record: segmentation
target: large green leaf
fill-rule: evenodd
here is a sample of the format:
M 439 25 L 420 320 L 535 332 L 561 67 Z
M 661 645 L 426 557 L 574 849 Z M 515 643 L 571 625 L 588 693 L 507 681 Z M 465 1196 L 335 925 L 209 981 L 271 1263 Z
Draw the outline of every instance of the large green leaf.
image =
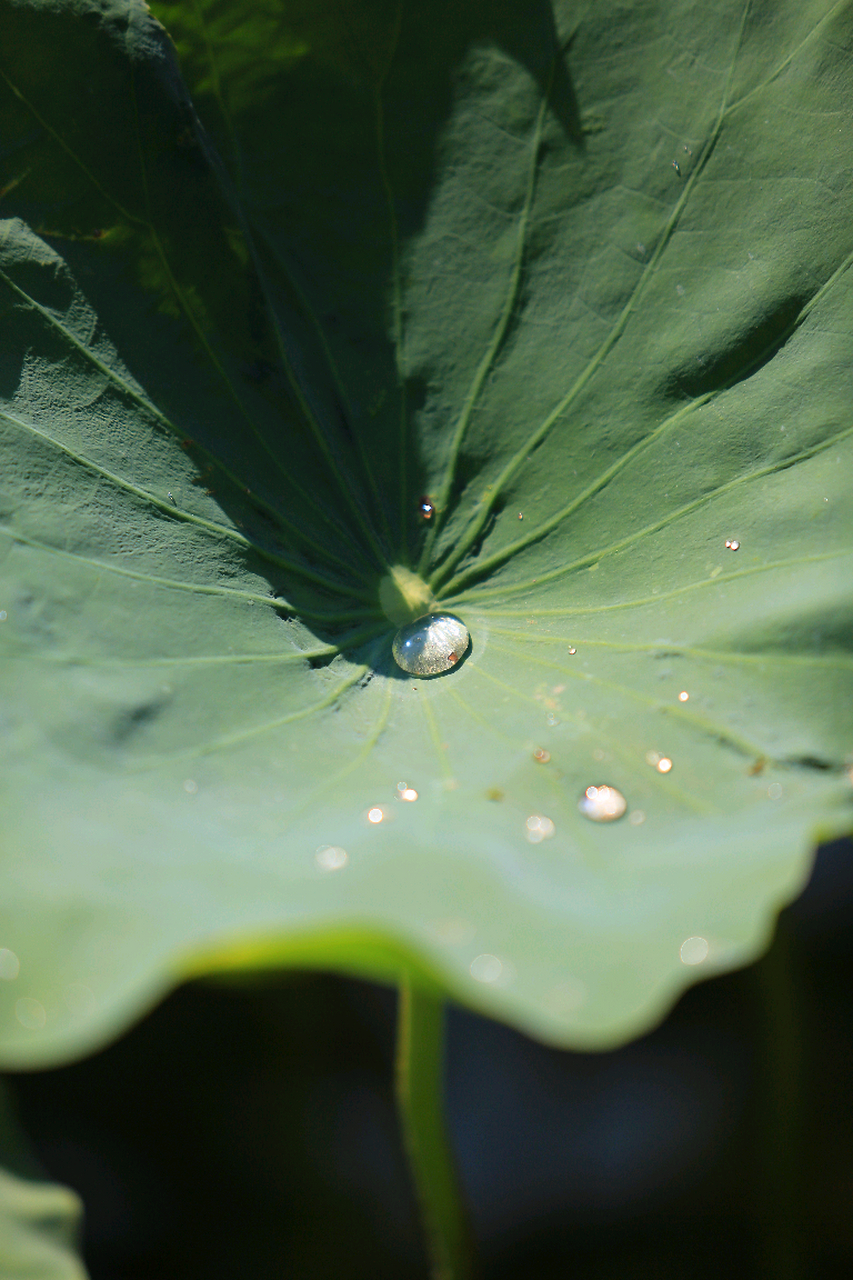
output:
M 233 965 L 310 963 L 392 979 L 401 972 L 561 1045 L 608 1045 L 649 1026 L 691 979 L 756 955 L 779 906 L 801 887 L 816 838 L 850 829 L 851 657 L 853 319 L 851 193 L 853 182 L 853 18 L 848 5 L 814 1 L 570 5 L 274 1 L 159 6 L 179 48 L 136 0 L 5 1 L 0 9 L 4 223 L 1 244 L 3 914 L 0 941 L 12 956 L 0 1016 L 4 1061 L 20 1065 L 56 1061 L 102 1042 L 181 976 Z M 379 586 L 394 564 L 419 572 L 472 632 L 470 655 L 443 678 L 414 681 L 395 667 Z M 625 793 L 626 816 L 593 824 L 577 808 L 585 787 L 606 782 Z

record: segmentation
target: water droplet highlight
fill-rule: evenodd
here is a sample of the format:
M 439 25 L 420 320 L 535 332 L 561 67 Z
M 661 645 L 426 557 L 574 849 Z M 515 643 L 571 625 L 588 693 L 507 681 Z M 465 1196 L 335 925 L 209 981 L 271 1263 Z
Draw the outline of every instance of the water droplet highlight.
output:
M 738 540 L 729 540 L 727 539 L 725 543 L 725 547 L 733 551 L 737 551 L 740 547 L 740 544 Z
M 552 820 L 542 815 L 530 815 L 526 821 L 526 838 L 531 843 L 538 843 L 553 836 L 555 831 L 555 826 Z
M 44 1028 L 47 1019 L 45 1007 L 34 998 L 24 997 L 17 1001 L 15 1007 L 15 1016 L 19 1023 L 24 1027 L 30 1030 L 38 1030 Z
M 518 520 L 523 520 L 523 513 L 519 512 L 518 515 Z
M 429 614 L 401 628 L 394 637 L 392 652 L 397 665 L 406 672 L 422 677 L 442 674 L 452 668 L 467 651 L 470 645 L 470 638 L 467 628 L 458 618 L 449 614 Z
M 574 647 L 569 646 L 568 653 L 570 656 L 574 656 L 577 652 L 577 649 Z
M 772 799 L 780 799 L 783 794 L 783 789 L 781 784 L 777 783 L 771 783 L 767 790 L 768 797 Z
M 343 868 L 348 863 L 348 854 L 343 848 L 336 846 L 322 846 L 316 850 L 315 860 L 322 871 L 334 871 Z
M 584 816 L 593 821 L 600 822 L 608 822 L 613 821 L 623 816 L 627 809 L 627 802 L 623 794 L 616 788 L 606 784 L 588 786 L 578 803 L 579 810 Z
M 372 824 L 378 824 L 383 821 L 384 815 L 382 809 L 378 807 L 374 807 L 369 810 L 367 814 L 368 821 Z
M 475 980 L 484 983 L 492 983 L 499 978 L 503 970 L 503 965 L 499 957 L 485 953 L 476 957 L 470 964 L 470 973 Z
M 661 757 L 657 763 L 656 767 L 658 771 L 665 774 L 672 770 L 672 760 L 666 757 Z
M 700 936 L 693 936 L 686 939 L 682 944 L 680 950 L 680 958 L 685 965 L 696 965 L 702 963 L 707 957 L 709 953 L 709 945 L 706 939 Z
M 423 519 L 428 520 L 433 516 L 435 509 L 434 505 L 426 495 L 420 499 L 418 510 Z
M 408 802 L 415 802 L 418 798 L 418 791 L 410 787 L 406 784 L 398 784 L 397 790 L 399 799 Z
M 550 753 L 546 750 L 540 748 L 533 751 L 533 759 L 538 763 L 547 763 L 551 758 Z
M 689 700 L 689 695 L 687 691 L 681 691 L 678 696 L 678 700 L 681 702 L 685 702 Z
M 187 794 L 197 794 L 198 788 L 196 781 L 192 779 L 186 779 L 183 784 L 183 788 Z

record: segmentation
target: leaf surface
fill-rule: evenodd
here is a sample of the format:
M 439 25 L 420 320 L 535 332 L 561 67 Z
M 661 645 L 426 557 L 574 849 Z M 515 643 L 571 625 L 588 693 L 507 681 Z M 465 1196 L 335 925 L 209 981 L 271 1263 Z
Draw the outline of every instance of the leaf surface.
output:
M 850 830 L 853 361 L 851 17 L 847 4 L 814 3 L 578 5 L 328 3 L 155 5 L 175 44 L 141 3 L 54 0 L 0 6 L 3 223 L 0 233 L 0 509 L 4 893 L 1 941 L 21 966 L 0 1007 L 2 1054 L 12 1066 L 56 1062 L 104 1042 L 179 978 L 235 965 L 319 965 L 393 981 L 405 969 L 418 981 L 557 1044 L 606 1047 L 646 1028 L 696 976 L 750 960 L 765 942 L 776 910 L 802 886 L 816 838 Z M 379 588 L 393 565 L 416 572 L 471 632 L 471 650 L 445 677 L 412 680 L 395 665 Z M 605 784 L 625 795 L 625 816 L 596 824 L 578 809 L 587 787 Z

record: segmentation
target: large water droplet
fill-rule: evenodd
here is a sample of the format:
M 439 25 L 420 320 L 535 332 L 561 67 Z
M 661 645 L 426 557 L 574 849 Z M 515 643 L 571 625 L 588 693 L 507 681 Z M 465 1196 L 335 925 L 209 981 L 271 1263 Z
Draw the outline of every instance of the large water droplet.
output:
M 607 822 L 615 820 L 623 816 L 627 808 L 627 803 L 623 794 L 617 788 L 604 784 L 600 784 L 587 787 L 580 800 L 578 806 L 583 815 L 593 821 L 600 822 Z
M 428 614 L 401 628 L 394 638 L 392 649 L 395 661 L 406 672 L 420 676 L 431 676 L 445 673 L 462 658 L 470 646 L 470 637 L 467 629 L 459 619 L 449 614 Z

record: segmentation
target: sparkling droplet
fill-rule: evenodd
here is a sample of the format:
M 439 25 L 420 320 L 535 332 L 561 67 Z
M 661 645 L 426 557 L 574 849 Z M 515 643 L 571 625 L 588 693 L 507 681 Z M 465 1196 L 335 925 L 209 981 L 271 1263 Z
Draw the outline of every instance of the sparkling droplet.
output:
M 694 965 L 701 964 L 707 957 L 709 953 L 709 945 L 706 939 L 700 936 L 693 936 L 686 939 L 680 947 L 680 958 L 685 965 Z
M 518 515 L 518 520 L 523 520 L 523 513 L 519 512 Z
M 503 965 L 500 959 L 492 954 L 485 953 L 476 957 L 470 964 L 470 973 L 475 980 L 484 983 L 492 983 L 499 978 L 503 970 Z
M 740 548 L 740 544 L 738 540 L 729 540 L 727 539 L 725 543 L 726 548 L 736 552 Z
M 398 793 L 400 800 L 408 802 L 415 802 L 418 798 L 418 791 L 406 785 L 400 786 L 398 784 Z
M 542 815 L 530 815 L 526 821 L 526 838 L 531 843 L 538 843 L 554 835 L 555 827 L 552 820 Z
M 343 848 L 336 846 L 322 846 L 316 850 L 315 860 L 322 871 L 334 871 L 343 868 L 348 863 L 348 854 Z
M 466 627 L 459 619 L 449 614 L 429 614 L 401 628 L 395 636 L 392 648 L 394 659 L 403 670 L 422 677 L 442 674 L 456 664 L 469 648 L 470 637 Z
M 575 655 L 577 651 L 575 647 L 569 647 L 568 652 L 569 656 L 573 656 Z
M 384 817 L 382 809 L 378 807 L 374 807 L 369 810 L 367 815 L 368 821 L 372 824 L 378 824 L 382 822 Z
M 664 773 L 668 773 L 672 768 L 672 760 L 666 757 L 661 757 L 658 761 L 656 767 L 659 772 Z
M 604 784 L 588 786 L 577 804 L 581 813 L 592 821 L 601 822 L 613 821 L 623 816 L 627 809 L 627 803 L 623 794 L 617 788 Z
M 426 495 L 420 499 L 418 508 L 419 512 L 423 519 L 428 520 L 433 516 L 435 509 L 434 505 Z
M 689 699 L 689 695 L 687 691 L 681 691 L 678 696 L 679 701 L 685 702 Z
M 47 1019 L 45 1007 L 38 1001 L 25 996 L 17 1001 L 15 1007 L 15 1015 L 19 1023 L 24 1027 L 30 1030 L 38 1030 L 44 1028 Z
M 533 759 L 539 763 L 546 763 L 551 759 L 550 754 L 547 750 L 539 748 L 533 752 Z
M 771 783 L 767 790 L 768 797 L 772 799 L 780 799 L 783 794 L 783 789 L 781 784 L 777 783 Z

